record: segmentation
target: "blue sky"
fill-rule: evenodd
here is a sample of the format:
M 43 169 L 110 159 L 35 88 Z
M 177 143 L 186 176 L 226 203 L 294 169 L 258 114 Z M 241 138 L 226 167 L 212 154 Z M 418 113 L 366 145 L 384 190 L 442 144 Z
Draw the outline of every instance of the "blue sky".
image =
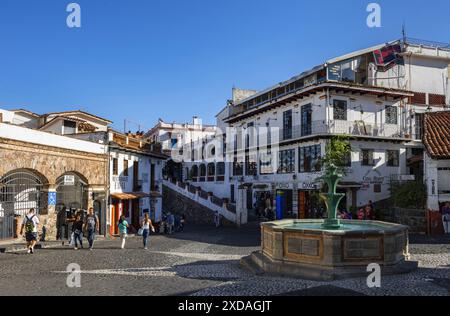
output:
M 20 107 L 40 113 L 73 109 L 82 109 L 113 120 L 116 128 L 122 128 L 124 117 L 149 128 L 161 117 L 167 121 L 188 122 L 193 115 L 199 115 L 206 123 L 214 123 L 214 117 L 230 96 L 232 87 L 262 89 L 284 80 L 340 54 L 399 38 L 402 24 L 406 23 L 408 36 L 450 43 L 450 2 L 446 0 L 395 0 L 377 1 L 382 7 L 382 28 L 371 29 L 366 26 L 366 6 L 373 1 L 353 0 L 338 1 L 324 0 L 307 1 L 295 0 L 57 0 L 0 0 L 0 107 L 10 109 Z M 66 25 L 66 6 L 71 2 L 80 3 L 82 11 L 82 29 L 69 29 Z

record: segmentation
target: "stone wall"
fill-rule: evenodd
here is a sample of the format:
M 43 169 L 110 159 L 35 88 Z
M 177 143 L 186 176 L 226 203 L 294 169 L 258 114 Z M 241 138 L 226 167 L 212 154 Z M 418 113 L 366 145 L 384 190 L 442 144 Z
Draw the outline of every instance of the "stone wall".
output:
M 88 184 L 87 188 L 90 193 L 97 193 L 104 194 L 108 188 L 108 156 L 106 155 L 71 150 L 55 147 L 45 146 L 3 138 L 0 138 L 0 179 L 10 172 L 18 170 L 27 170 L 32 172 L 40 178 L 43 184 L 43 208 L 41 216 L 41 224 L 45 225 L 47 232 L 46 237 L 50 240 L 56 238 L 56 221 L 55 206 L 47 206 L 47 200 L 48 192 L 55 192 L 57 179 L 67 173 L 71 172 L 77 174 Z M 88 208 L 93 205 L 92 194 L 88 194 Z
M 427 233 L 427 214 L 426 210 L 407 209 L 399 208 L 390 208 L 382 211 L 383 220 L 389 222 L 396 223 L 404 225 L 409 226 L 410 230 L 409 231 L 413 233 Z
M 163 212 L 167 213 L 168 212 L 181 216 L 183 213 L 186 217 L 187 224 L 197 224 L 214 225 L 214 212 L 207 208 L 184 196 L 172 190 L 165 186 L 163 186 Z M 222 225 L 235 225 L 225 219 L 222 219 Z
M 0 138 L 0 178 L 11 171 L 18 169 L 28 169 L 33 170 L 41 175 L 50 184 L 55 184 L 57 179 L 65 173 L 70 172 L 76 172 L 86 179 L 90 186 L 105 186 L 107 182 L 106 172 L 106 168 L 108 161 L 106 155 L 91 154 L 89 153 L 63 149 L 54 147 L 43 146 L 22 142 Z

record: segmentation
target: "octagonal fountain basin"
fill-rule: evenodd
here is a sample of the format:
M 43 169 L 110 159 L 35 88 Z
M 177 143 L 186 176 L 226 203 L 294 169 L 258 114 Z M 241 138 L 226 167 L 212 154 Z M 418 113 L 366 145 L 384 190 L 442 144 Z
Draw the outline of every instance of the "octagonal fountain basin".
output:
M 382 274 L 386 275 L 412 272 L 418 267 L 417 262 L 409 261 L 408 240 L 408 227 L 396 224 L 376 221 L 364 221 L 342 220 L 340 229 L 323 229 L 324 220 L 283 220 L 281 221 L 269 222 L 261 224 L 261 250 L 242 259 L 240 264 L 258 274 L 278 275 L 292 277 L 315 280 L 330 280 L 365 276 L 369 276 L 368 266 L 373 263 L 380 265 Z

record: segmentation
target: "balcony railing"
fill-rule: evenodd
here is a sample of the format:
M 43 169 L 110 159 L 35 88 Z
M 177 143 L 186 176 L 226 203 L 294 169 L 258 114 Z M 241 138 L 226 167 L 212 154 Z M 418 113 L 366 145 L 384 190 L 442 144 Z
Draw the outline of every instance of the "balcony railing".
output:
M 280 130 L 279 135 L 280 141 L 285 141 L 309 136 L 333 134 L 374 137 L 389 137 L 398 138 L 405 137 L 406 134 L 401 132 L 401 129 L 399 125 L 389 124 L 383 124 L 365 123 L 358 121 L 348 121 L 334 120 L 327 126 L 326 121 L 315 121 L 310 124 L 295 126 L 291 129 L 286 131 Z M 272 135 L 272 142 L 276 141 L 276 135 Z

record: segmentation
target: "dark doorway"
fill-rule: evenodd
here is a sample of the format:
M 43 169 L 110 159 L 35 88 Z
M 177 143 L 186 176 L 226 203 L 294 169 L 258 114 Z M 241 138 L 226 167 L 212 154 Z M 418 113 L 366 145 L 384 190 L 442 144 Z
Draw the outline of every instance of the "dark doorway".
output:
M 136 231 L 139 229 L 140 223 L 140 212 L 139 201 L 140 200 L 136 199 L 132 201 L 132 225 Z

